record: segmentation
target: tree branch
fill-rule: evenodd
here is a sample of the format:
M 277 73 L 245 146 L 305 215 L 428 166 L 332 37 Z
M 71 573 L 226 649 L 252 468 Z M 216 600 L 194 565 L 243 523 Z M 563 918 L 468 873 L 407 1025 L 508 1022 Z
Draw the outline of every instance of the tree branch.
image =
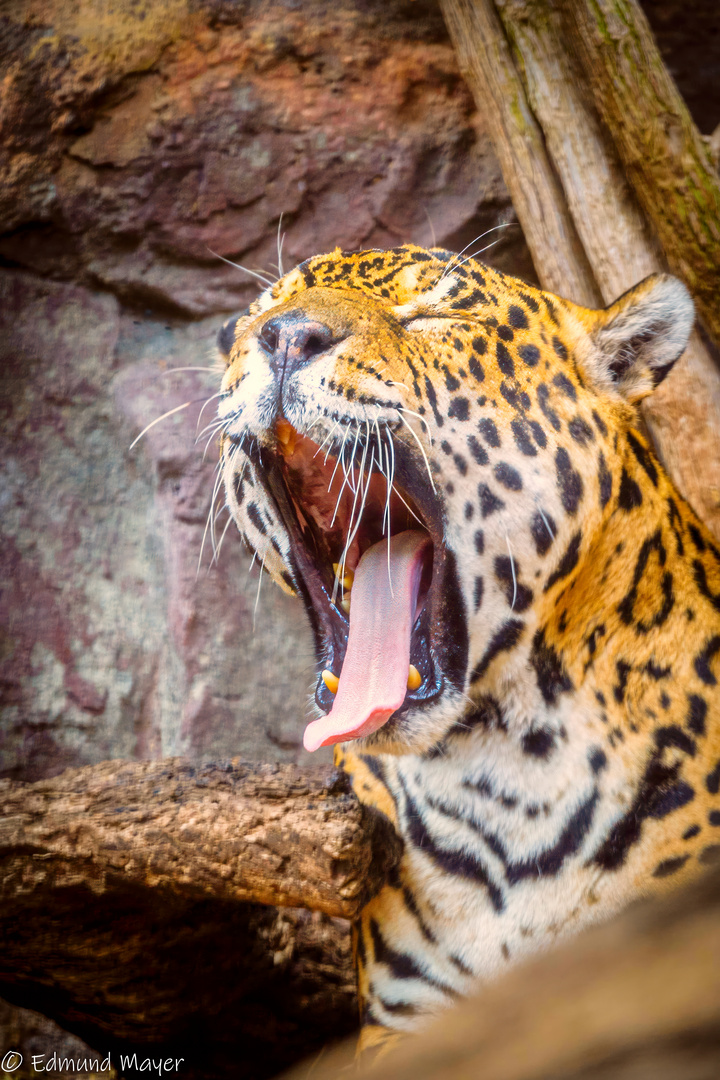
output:
M 42 892 L 50 904 L 55 891 L 83 884 L 98 894 L 129 884 L 224 900 L 308 908 L 350 919 L 375 892 L 399 852 L 392 828 L 357 802 L 344 775 L 330 766 L 305 771 L 293 766 L 252 764 L 192 766 L 174 759 L 156 763 L 110 762 L 64 773 L 57 778 L 33 784 L 0 781 L 0 899 L 4 907 L 18 897 Z

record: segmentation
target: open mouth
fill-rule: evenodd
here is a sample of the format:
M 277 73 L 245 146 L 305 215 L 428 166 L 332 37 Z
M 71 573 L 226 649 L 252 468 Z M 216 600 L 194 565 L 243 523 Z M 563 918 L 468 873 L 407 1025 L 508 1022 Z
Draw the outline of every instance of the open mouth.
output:
M 401 440 L 364 425 L 319 445 L 281 419 L 276 426 L 277 444 L 269 462 L 263 449 L 263 473 L 290 537 L 292 568 L 311 620 L 322 670 L 314 696 L 323 716 L 308 725 L 303 742 L 308 751 L 341 741 L 396 731 L 410 707 L 428 707 L 442 695 L 448 681 L 458 688 L 464 676 L 467 649 L 466 632 L 458 653 L 456 618 L 462 605 L 453 558 L 444 546 L 440 503 L 427 470 Z

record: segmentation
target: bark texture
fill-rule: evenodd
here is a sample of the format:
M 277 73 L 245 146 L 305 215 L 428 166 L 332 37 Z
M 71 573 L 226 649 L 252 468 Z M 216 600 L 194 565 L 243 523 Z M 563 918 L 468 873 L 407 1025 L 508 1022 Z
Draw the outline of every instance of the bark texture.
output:
M 395 834 L 379 815 L 369 814 L 349 791 L 347 778 L 330 766 L 301 770 L 293 766 L 240 764 L 193 766 L 173 760 L 156 763 L 103 763 L 34 784 L 0 781 L 0 994 L 15 1004 L 37 1009 L 100 1051 L 118 1053 L 186 1056 L 182 1076 L 266 1077 L 352 1029 L 357 1021 L 348 921 L 384 879 L 399 855 Z
M 588 49 L 583 67 L 570 41 L 561 10 L 548 0 L 441 0 L 464 71 L 479 104 L 492 101 L 490 131 L 542 285 L 582 304 L 597 306 L 608 303 L 648 274 L 674 267 L 692 291 L 704 273 L 709 282 L 711 274 L 705 253 L 689 276 L 675 259 L 672 230 L 654 232 L 655 216 L 646 216 L 625 173 L 625 156 L 587 87 L 589 72 L 603 66 L 604 53 Z M 720 537 L 720 370 L 696 331 L 682 359 L 654 396 L 642 405 L 642 412 L 660 455 L 679 489 Z M 697 182 L 691 169 L 685 177 L 684 203 L 678 158 L 672 170 L 677 211 L 696 217 Z M 642 81 L 663 62 L 656 51 L 646 64 L 638 53 L 634 72 L 624 71 L 629 94 L 633 78 Z M 631 141 L 637 117 L 624 116 L 624 138 Z M 709 161 L 709 153 L 685 109 L 694 140 Z M 644 101 L 644 107 L 652 112 L 654 129 L 660 126 L 657 102 Z M 708 222 L 697 229 L 714 231 L 714 211 L 711 206 Z M 587 5 L 585 1 L 572 6 L 577 21 Z M 654 199 L 663 201 L 663 187 L 657 184 Z M 720 293 L 716 260 L 714 273 L 715 291 Z M 718 183 L 706 177 L 711 193 Z M 646 189 L 650 193 L 653 181 L 646 175 Z M 703 313 L 702 290 L 696 295 Z M 673 86 L 666 72 L 663 85 Z
M 696 301 L 700 317 L 716 343 L 720 343 L 720 182 L 711 150 L 694 123 L 687 107 L 664 64 L 645 15 L 636 0 L 595 0 L 591 3 L 563 0 L 562 6 L 573 35 L 596 106 L 615 143 L 627 175 L 646 214 L 656 230 L 671 269 L 686 282 Z
M 395 834 L 379 815 L 371 815 L 353 796 L 346 776 L 329 765 L 303 770 L 287 765 L 193 765 L 174 760 L 157 763 L 103 763 L 31 785 L 0 780 L 0 898 L 5 911 L 25 895 L 52 905 L 54 893 L 81 885 L 97 896 L 131 886 L 229 902 L 241 901 L 280 906 L 301 906 L 337 917 L 352 918 L 378 888 L 400 855 Z
M 359 1076 L 374 1080 L 532 1080 L 646 1080 L 715 1080 L 720 1073 L 720 867 L 680 894 L 634 907 L 607 925 L 588 931 L 570 944 L 519 967 L 479 995 L 464 1002 L 379 1061 L 361 1069 Z M 313 1080 L 334 1080 L 352 1050 L 349 1046 L 312 1073 Z M 293 1080 L 306 1076 L 299 1070 L 291 1074 Z

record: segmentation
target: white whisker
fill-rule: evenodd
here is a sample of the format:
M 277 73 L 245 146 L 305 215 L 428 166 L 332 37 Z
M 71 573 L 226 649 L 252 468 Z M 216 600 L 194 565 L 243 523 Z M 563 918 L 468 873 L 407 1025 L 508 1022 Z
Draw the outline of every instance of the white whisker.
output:
M 400 412 L 415 416 L 420 420 L 421 425 L 424 425 L 430 441 L 431 445 L 433 441 L 427 421 L 421 414 L 405 407 L 401 407 Z
M 437 492 L 426 453 L 417 434 L 411 426 L 405 419 L 401 411 L 399 412 L 400 418 L 410 432 L 413 436 L 422 454 L 433 491 L 433 492 L 437 493 Z
M 278 274 L 282 277 L 284 273 L 283 269 L 282 254 L 282 250 L 284 242 L 284 233 L 281 239 L 281 229 L 283 216 L 284 212 L 281 212 L 278 223 L 277 238 L 277 254 L 278 262 L 277 264 Z
M 226 534 L 234 519 L 230 513 L 218 543 L 217 551 L 210 563 L 210 569 L 214 563 L 217 564 L 218 562 L 220 551 Z
M 152 428 L 163 420 L 177 413 L 193 404 L 193 401 L 189 401 L 168 411 L 148 424 L 133 441 L 129 446 L 129 450 L 132 450 L 139 440 Z
M 266 275 L 248 268 L 240 264 L 238 264 L 218 254 L 206 245 L 208 251 L 215 257 L 229 265 L 252 276 L 261 281 L 268 287 L 274 284 L 273 280 Z
M 513 583 L 513 597 L 511 605 L 511 609 L 514 610 L 515 604 L 517 597 L 517 580 L 514 561 L 507 532 L 505 530 L 505 538 L 510 560 L 511 571 Z
M 257 612 L 259 603 L 261 586 L 264 573 L 265 555 L 263 557 L 261 565 L 255 602 L 253 613 L 253 632 L 255 632 L 255 625 Z
M 538 511 L 552 540 L 554 543 L 555 536 L 545 514 L 542 509 L 538 506 Z

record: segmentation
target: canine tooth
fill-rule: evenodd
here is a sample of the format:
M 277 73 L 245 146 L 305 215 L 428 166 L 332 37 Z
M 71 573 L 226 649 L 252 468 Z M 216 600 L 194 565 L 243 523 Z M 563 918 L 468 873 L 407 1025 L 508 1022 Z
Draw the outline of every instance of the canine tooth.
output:
M 411 691 L 417 690 L 420 686 L 422 682 L 422 678 L 419 671 L 414 665 L 410 664 L 407 682 L 407 689 Z
M 321 676 L 322 680 L 327 688 L 332 694 L 336 694 L 339 684 L 339 678 L 328 669 L 324 669 Z
M 276 425 L 276 435 L 281 447 L 282 453 L 286 456 L 290 456 L 293 454 L 297 437 L 297 433 L 291 424 L 284 420 L 279 420 Z
M 348 614 L 350 613 L 351 601 L 351 596 L 347 595 L 343 597 L 340 603 L 341 608 Z
M 342 579 L 338 578 L 338 576 L 341 565 L 340 563 L 333 563 L 333 572 L 345 591 L 351 590 L 354 579 L 354 574 L 352 570 L 347 569 Z

